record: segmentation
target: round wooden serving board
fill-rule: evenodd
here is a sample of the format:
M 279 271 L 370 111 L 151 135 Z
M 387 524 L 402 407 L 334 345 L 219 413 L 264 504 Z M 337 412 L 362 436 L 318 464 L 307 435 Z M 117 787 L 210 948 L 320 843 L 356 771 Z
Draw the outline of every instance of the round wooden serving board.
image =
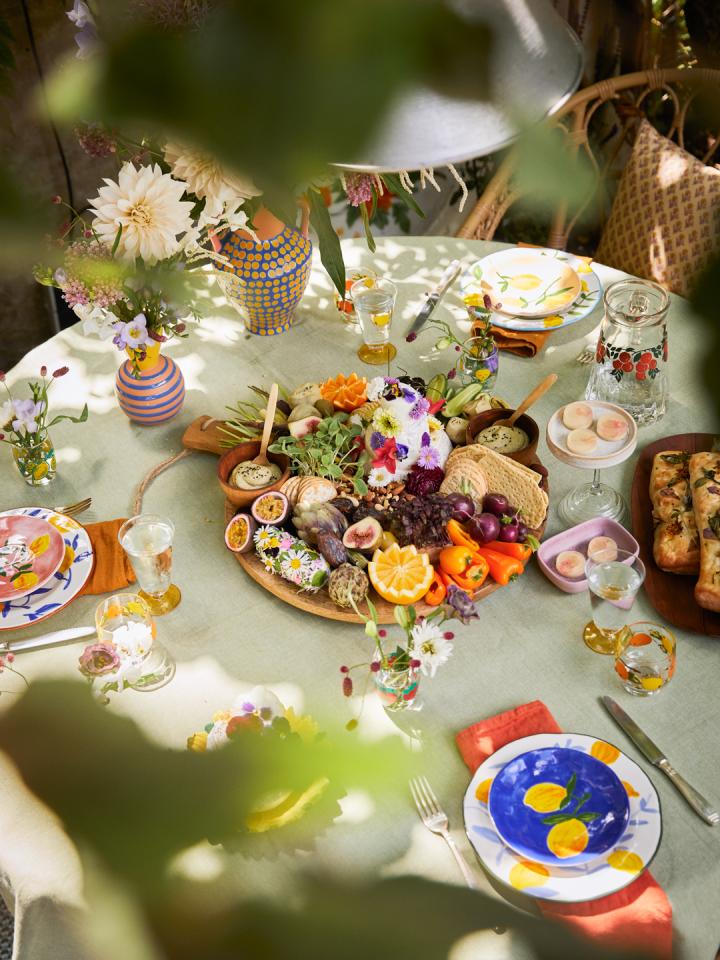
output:
M 253 551 L 244 554 L 236 553 L 235 557 L 247 574 L 267 591 L 283 601 L 297 608 L 324 618 L 339 621 L 355 623 L 362 622 L 352 609 L 344 609 L 337 606 L 330 598 L 326 590 L 322 589 L 316 593 L 303 592 L 288 581 L 277 575 L 266 571 L 263 564 Z M 395 622 L 394 613 L 395 605 L 383 599 L 370 587 L 369 596 L 377 610 L 379 624 L 390 624 Z M 475 602 L 479 601 L 498 590 L 500 586 L 490 580 L 475 594 Z M 414 605 L 418 615 L 427 615 L 436 609 L 421 601 Z M 225 525 L 238 511 L 229 501 L 225 501 Z M 543 478 L 541 486 L 548 492 L 547 478 Z M 544 523 L 542 529 L 534 532 L 540 538 L 544 530 Z
M 694 593 L 697 576 L 666 573 L 657 567 L 653 558 L 654 527 L 649 489 L 653 461 L 655 454 L 668 450 L 681 450 L 696 453 L 712 450 L 717 436 L 710 434 L 690 433 L 666 437 L 652 443 L 645 448 L 638 459 L 633 479 L 631 499 L 632 531 L 640 547 L 640 556 L 646 568 L 645 591 L 652 605 L 659 615 L 670 623 L 688 631 L 720 637 L 720 614 L 705 610 L 696 603 Z

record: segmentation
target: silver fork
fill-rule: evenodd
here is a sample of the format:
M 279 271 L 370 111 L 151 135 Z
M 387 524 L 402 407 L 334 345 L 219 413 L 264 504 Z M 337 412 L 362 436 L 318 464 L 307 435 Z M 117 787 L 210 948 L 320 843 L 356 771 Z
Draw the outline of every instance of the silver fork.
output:
M 424 825 L 432 832 L 442 836 L 448 845 L 459 867 L 468 886 L 473 889 L 477 889 L 478 885 L 466 861 L 451 835 L 449 831 L 449 821 L 447 815 L 440 807 L 437 799 L 429 783 L 425 777 L 418 777 L 410 780 L 410 788 L 416 807 Z
M 68 516 L 75 516 L 89 509 L 93 499 L 89 497 L 75 503 L 61 507 L 55 508 L 56 512 Z
M 580 354 L 575 358 L 577 363 L 585 365 L 592 363 L 595 357 L 595 348 L 587 347 L 582 350 Z

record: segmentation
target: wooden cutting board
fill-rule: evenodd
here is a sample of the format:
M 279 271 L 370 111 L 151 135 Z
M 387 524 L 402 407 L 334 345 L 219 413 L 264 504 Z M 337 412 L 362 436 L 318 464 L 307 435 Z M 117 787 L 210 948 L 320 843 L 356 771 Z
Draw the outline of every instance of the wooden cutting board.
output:
M 720 637 L 720 614 L 705 610 L 696 603 L 694 596 L 696 577 L 665 573 L 655 565 L 653 557 L 654 528 L 649 488 L 653 460 L 655 455 L 666 450 L 681 450 L 693 453 L 711 450 L 717 436 L 712 434 L 687 433 L 663 438 L 647 446 L 639 457 L 634 474 L 631 497 L 631 509 L 633 533 L 640 546 L 640 556 L 646 568 L 645 591 L 657 613 L 666 621 L 684 630 Z

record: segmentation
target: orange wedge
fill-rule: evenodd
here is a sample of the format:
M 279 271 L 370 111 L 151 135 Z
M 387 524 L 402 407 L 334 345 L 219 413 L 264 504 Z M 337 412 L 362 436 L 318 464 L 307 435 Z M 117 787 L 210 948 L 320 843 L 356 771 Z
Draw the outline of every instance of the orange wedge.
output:
M 434 571 L 427 554 L 418 552 L 414 545 L 402 547 L 393 542 L 387 550 L 377 549 L 368 567 L 368 574 L 371 582 L 378 594 L 386 600 L 395 604 L 406 605 L 415 603 L 427 593 L 433 579 Z

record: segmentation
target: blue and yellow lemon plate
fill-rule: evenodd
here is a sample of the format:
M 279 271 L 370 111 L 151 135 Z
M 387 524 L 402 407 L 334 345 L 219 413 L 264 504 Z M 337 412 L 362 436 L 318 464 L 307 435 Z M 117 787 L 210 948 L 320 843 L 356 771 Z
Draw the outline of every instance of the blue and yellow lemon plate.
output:
M 500 328 L 522 332 L 535 332 L 559 329 L 574 324 L 588 316 L 602 300 L 603 287 L 599 277 L 591 268 L 589 260 L 569 253 L 548 248 L 509 248 L 493 253 L 473 263 L 463 274 L 460 281 L 461 297 L 470 315 L 480 315 L 477 307 L 482 306 L 484 295 L 488 294 L 494 304 L 500 304 L 502 308 L 491 313 L 491 323 Z M 539 311 L 541 315 L 527 316 L 513 309 L 512 304 L 525 302 L 529 305 L 518 309 Z M 570 287 L 571 281 L 563 278 L 566 274 L 576 276 L 577 284 Z
M 662 829 L 659 799 L 653 786 L 641 768 L 610 743 L 580 734 L 543 734 L 516 740 L 494 753 L 476 770 L 464 798 L 464 813 L 467 835 L 484 867 L 499 881 L 535 898 L 578 903 L 603 897 L 626 886 L 649 865 L 660 843 Z
M 63 558 L 49 580 L 21 598 L 0 602 L 0 631 L 20 628 L 46 619 L 65 607 L 79 594 L 89 577 L 93 567 L 94 559 L 92 545 L 87 531 L 73 519 L 50 509 L 35 507 L 13 509 L 0 513 L 0 517 L 22 515 L 38 518 L 47 522 L 61 534 L 64 546 Z

